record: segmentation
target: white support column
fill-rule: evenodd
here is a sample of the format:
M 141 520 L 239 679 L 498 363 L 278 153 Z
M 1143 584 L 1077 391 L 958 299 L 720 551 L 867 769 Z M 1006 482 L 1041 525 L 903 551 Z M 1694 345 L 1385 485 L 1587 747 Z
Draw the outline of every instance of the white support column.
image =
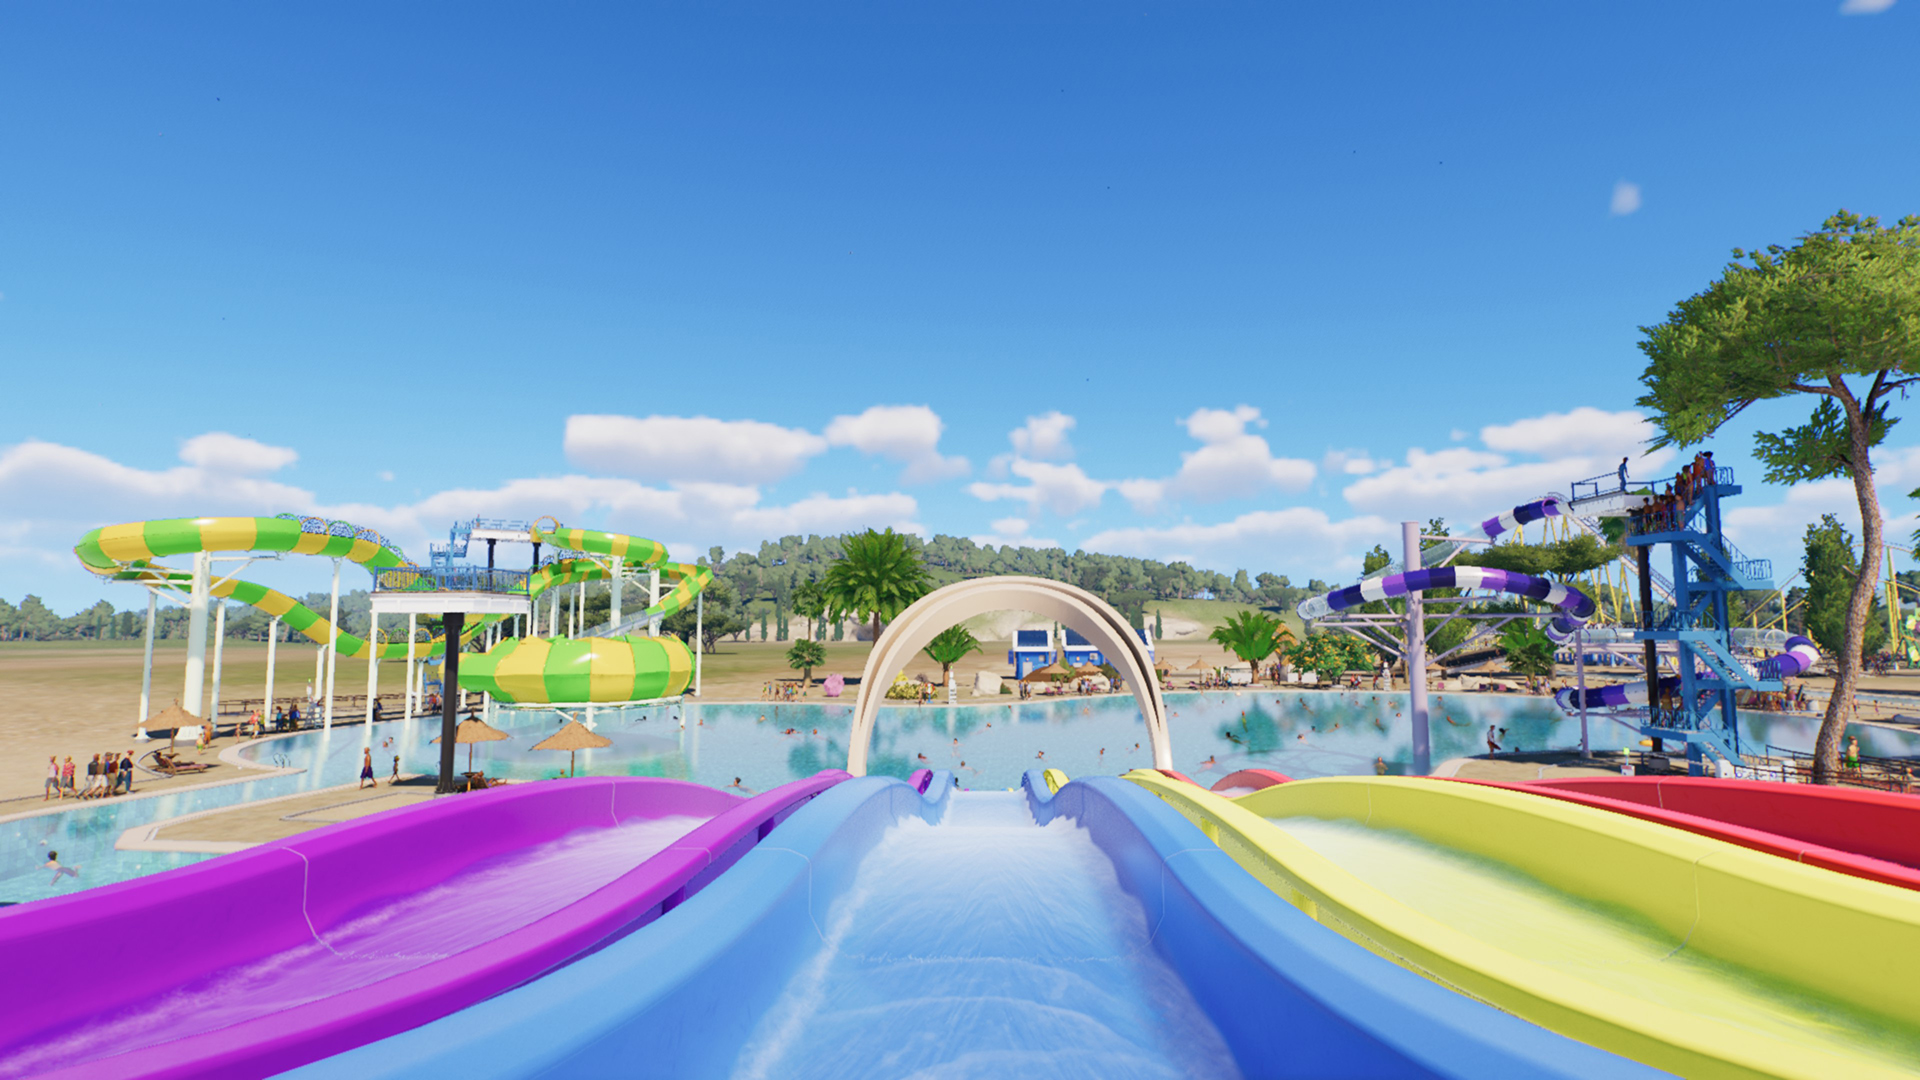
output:
M 330 626 L 324 692 L 325 698 L 323 716 L 323 728 L 330 730 L 334 712 L 335 677 L 337 670 L 337 649 L 340 632 L 339 621 L 339 587 L 342 559 L 335 556 L 332 580 L 329 615 Z
M 408 648 L 406 664 L 406 689 L 404 701 L 404 718 L 410 722 L 417 708 L 416 697 L 417 670 L 420 666 L 413 656 L 414 643 L 417 636 L 417 614 L 410 613 L 408 619 Z
M 549 615 L 547 631 L 547 637 L 557 639 L 560 635 L 559 607 L 560 595 L 560 589 L 556 587 L 549 590 Z
M 268 635 L 268 651 L 264 699 L 261 715 L 261 721 L 263 725 L 271 724 L 273 715 L 278 631 L 281 620 L 278 615 L 271 620 Z
M 1412 728 L 1412 775 L 1427 776 L 1431 769 L 1431 749 L 1430 745 L 1423 607 L 1419 598 L 1409 592 L 1407 599 L 1405 638 L 1410 701 L 1408 710 Z M 1403 522 L 1404 569 L 1408 573 L 1421 569 L 1421 522 Z
M 656 607 L 660 602 L 661 598 L 660 575 L 658 567 L 649 570 L 649 609 Z M 647 629 L 647 636 L 658 636 L 662 620 L 660 616 L 656 614 L 650 619 Z
M 156 617 L 157 593 L 150 587 L 145 632 L 143 676 L 140 700 L 140 712 L 135 739 L 143 741 L 148 738 L 144 725 L 145 721 L 151 714 L 151 693 L 153 658 L 153 648 Z
M 623 558 L 615 555 L 611 561 L 611 580 L 610 617 L 611 625 L 618 626 L 622 617 L 622 595 L 624 590 L 623 569 Z
M 309 685 L 309 714 L 318 702 L 320 688 L 324 688 L 324 670 L 327 647 L 323 642 L 316 651 L 316 663 L 314 676 Z
M 365 734 L 363 738 L 363 747 L 371 747 L 374 715 L 374 706 L 377 698 L 379 653 L 378 610 L 370 611 L 370 623 L 367 638 L 369 649 L 367 688 L 367 702 L 365 714 Z
M 569 636 L 577 639 L 584 635 L 584 604 L 587 582 L 581 582 L 575 587 L 573 613 L 572 629 Z
M 694 665 L 693 692 L 696 697 L 700 696 L 701 688 L 702 659 L 704 651 L 703 616 L 704 592 L 696 595 L 696 625 L 693 645 L 694 653 Z
M 207 625 L 207 606 L 211 556 L 205 552 L 195 553 L 189 597 L 188 655 L 185 669 L 182 708 L 197 717 L 203 717 L 205 677 Z
M 221 691 L 223 665 L 224 627 L 226 605 L 223 599 L 214 599 L 216 605 L 213 656 L 212 690 L 206 719 L 211 724 L 217 724 Z

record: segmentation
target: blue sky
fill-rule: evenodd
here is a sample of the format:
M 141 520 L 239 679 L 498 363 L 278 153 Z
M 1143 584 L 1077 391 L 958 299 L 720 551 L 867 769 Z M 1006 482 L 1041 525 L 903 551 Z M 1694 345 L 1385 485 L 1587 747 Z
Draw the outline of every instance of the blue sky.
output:
M 119 521 L 211 513 L 319 512 L 379 528 L 416 552 L 460 516 L 551 516 L 665 539 L 685 556 L 781 534 L 885 525 L 1339 579 L 1402 518 L 1474 520 L 1613 465 L 1640 440 L 1637 329 L 1716 276 L 1732 247 L 1790 240 L 1839 207 L 1890 218 L 1920 210 L 1915 4 L 1821 3 L 606 5 L 27 7 L 10 11 L 0 55 L 0 357 L 11 392 L 0 430 L 0 597 L 37 592 L 61 610 L 128 593 L 95 584 L 69 553 L 85 528 Z M 1749 552 L 1797 565 L 1799 532 L 1822 511 L 1852 512 L 1844 484 L 1772 490 L 1747 463 L 1752 431 L 1804 413 L 1799 403 L 1755 410 L 1714 445 L 1749 485 L 1732 529 Z M 1920 477 L 1920 435 L 1900 429 L 1882 457 L 1881 486 L 1904 535 Z M 310 588 L 324 571 L 284 565 L 271 584 Z

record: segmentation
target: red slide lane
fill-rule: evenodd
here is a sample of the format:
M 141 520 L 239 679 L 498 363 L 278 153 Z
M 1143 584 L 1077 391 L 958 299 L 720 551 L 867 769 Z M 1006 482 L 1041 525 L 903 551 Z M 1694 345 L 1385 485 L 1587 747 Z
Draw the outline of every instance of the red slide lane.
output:
M 1289 782 L 1292 778 L 1268 769 L 1253 768 L 1235 771 L 1214 784 L 1211 790 L 1218 792 L 1235 788 L 1262 789 L 1276 784 Z
M 1738 780 L 1593 777 L 1582 779 L 1512 783 L 1464 779 L 1459 781 L 1559 799 L 1666 825 L 1800 862 L 1904 888 L 1920 890 L 1920 868 L 1859 852 L 1859 847 L 1920 853 L 1920 845 L 1907 835 L 1890 834 L 1881 830 L 1920 827 L 1920 799 L 1887 793 Z M 1853 851 L 1820 843 L 1814 836 L 1845 836 L 1844 826 L 1854 828 L 1866 844 L 1846 840 Z M 1900 801 L 1888 806 L 1852 800 L 1858 794 Z M 1779 824 L 1779 830 L 1762 827 L 1765 822 Z

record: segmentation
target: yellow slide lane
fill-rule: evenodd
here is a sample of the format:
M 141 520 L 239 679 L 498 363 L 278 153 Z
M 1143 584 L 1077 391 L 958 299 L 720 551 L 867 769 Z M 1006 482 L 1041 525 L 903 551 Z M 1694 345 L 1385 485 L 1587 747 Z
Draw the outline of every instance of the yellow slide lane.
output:
M 1406 967 L 1556 1031 L 1689 1077 L 1892 1077 L 1920 1073 L 1920 995 L 1913 973 L 1920 956 L 1920 894 L 1812 867 L 1605 811 L 1493 788 L 1409 778 L 1329 778 L 1285 783 L 1229 801 L 1147 770 L 1127 775 L 1180 810 L 1257 878 L 1319 921 Z

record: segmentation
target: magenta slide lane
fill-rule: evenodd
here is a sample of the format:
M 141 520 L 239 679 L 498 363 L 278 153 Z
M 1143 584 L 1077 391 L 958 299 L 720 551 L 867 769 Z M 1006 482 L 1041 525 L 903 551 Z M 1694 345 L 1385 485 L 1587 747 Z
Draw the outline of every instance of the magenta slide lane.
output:
M 451 955 L 342 993 L 218 1029 L 81 1062 L 42 1076 L 131 1078 L 260 1076 L 282 1071 L 418 1026 L 537 978 L 654 920 L 705 886 L 802 805 L 848 776 L 829 770 L 748 799 L 683 781 L 629 777 L 556 780 L 452 797 L 319 830 L 160 874 L 0 911 L 0 966 L 8 971 L 0 1009 L 9 1018 L 0 1040 L 0 1059 L 174 991 L 192 981 L 312 944 L 370 909 L 427 891 L 472 866 L 586 830 L 679 816 L 709 819 L 610 883 L 530 923 Z

